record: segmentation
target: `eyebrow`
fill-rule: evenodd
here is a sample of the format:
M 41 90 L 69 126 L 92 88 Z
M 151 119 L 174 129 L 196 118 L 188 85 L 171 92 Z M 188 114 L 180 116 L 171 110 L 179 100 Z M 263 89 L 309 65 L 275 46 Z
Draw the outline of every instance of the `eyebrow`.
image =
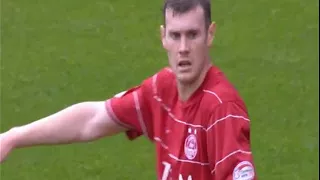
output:
M 180 31 L 182 30 L 178 30 L 172 29 L 167 32 L 171 33 L 175 33 L 188 32 L 186 33 L 191 32 L 198 32 L 201 30 L 196 28 L 193 28 L 189 29 Z

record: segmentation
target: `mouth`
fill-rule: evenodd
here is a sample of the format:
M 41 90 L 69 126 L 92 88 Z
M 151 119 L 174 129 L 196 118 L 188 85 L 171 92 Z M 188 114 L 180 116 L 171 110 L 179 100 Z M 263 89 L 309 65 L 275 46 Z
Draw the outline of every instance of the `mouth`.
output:
M 190 67 L 192 65 L 190 61 L 187 60 L 183 60 L 178 63 L 178 67 L 183 67 L 181 68 Z

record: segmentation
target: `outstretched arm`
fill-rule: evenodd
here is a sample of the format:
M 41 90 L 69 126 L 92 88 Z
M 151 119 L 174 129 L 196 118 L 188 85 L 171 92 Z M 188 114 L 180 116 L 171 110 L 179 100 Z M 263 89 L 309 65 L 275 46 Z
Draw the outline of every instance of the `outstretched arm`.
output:
M 68 107 L 54 114 L 23 126 L 15 127 L 4 133 L 0 134 L 0 162 L 2 162 L 10 151 L 15 148 L 19 148 L 40 145 L 46 145 L 63 144 L 92 141 L 105 136 L 109 136 L 126 130 L 111 120 L 105 108 L 105 102 L 83 102 Z

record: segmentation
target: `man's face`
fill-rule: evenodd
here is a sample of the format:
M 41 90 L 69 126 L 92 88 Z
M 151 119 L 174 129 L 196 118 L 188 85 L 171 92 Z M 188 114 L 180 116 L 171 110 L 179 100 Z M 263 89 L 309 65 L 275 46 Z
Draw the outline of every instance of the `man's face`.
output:
M 197 7 L 187 12 L 179 14 L 174 14 L 174 11 L 170 9 L 167 9 L 165 19 L 166 23 L 166 27 L 161 27 L 162 42 L 164 47 L 167 51 L 169 60 L 169 64 L 176 75 L 178 81 L 185 84 L 189 84 L 193 82 L 197 79 L 208 63 L 209 48 L 212 42 L 215 25 L 212 23 L 208 30 L 205 25 L 204 14 L 202 7 Z

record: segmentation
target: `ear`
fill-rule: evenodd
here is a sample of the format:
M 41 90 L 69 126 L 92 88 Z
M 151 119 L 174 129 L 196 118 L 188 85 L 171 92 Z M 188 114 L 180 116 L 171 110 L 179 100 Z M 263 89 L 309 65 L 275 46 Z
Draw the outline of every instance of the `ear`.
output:
M 160 28 L 160 32 L 162 44 L 165 49 L 166 49 L 167 45 L 166 40 L 166 34 L 164 25 L 161 25 Z
M 211 46 L 215 36 L 216 28 L 216 23 L 214 22 L 212 22 L 208 29 L 207 44 L 209 46 Z

